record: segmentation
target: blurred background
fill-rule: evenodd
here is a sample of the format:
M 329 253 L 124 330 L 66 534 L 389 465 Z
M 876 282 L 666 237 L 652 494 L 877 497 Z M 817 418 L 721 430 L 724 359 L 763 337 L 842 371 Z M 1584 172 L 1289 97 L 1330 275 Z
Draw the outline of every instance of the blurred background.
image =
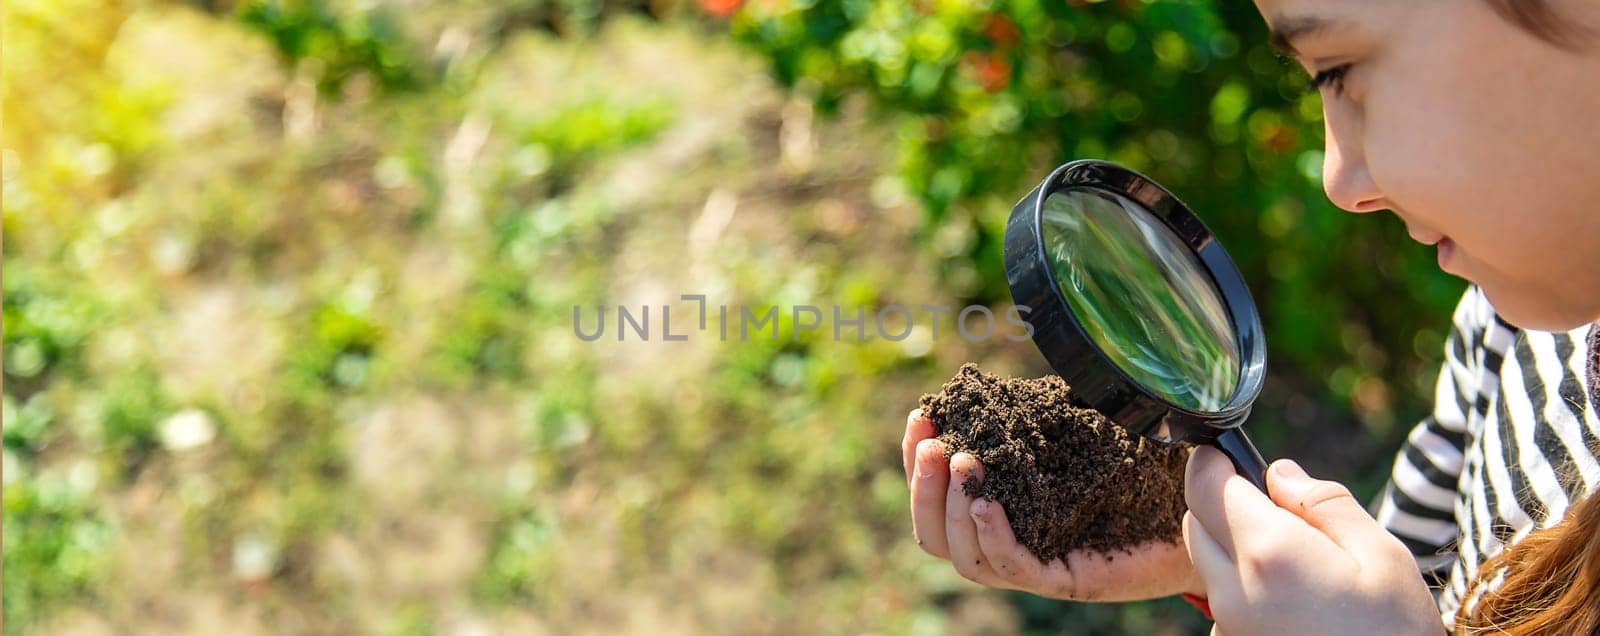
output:
M 920 320 L 906 341 L 833 339 L 828 329 L 743 341 L 580 341 L 572 307 L 606 305 L 669 305 L 693 317 L 680 293 L 748 307 L 1008 304 L 999 240 L 1010 205 L 1060 162 L 1089 156 L 1127 163 L 1174 189 L 1213 227 L 1252 283 L 1271 345 L 1270 378 L 1251 427 L 1262 448 L 1374 496 L 1402 436 L 1428 403 L 1450 311 L 1464 284 L 1441 273 L 1392 216 L 1342 214 L 1321 195 L 1321 104 L 1300 70 L 1267 48 L 1263 23 L 1248 3 L 1111 0 L 541 0 L 191 1 L 10 0 L 4 3 L 4 630 L 9 633 L 874 633 L 1187 634 L 1207 629 L 1197 612 L 1173 599 L 1118 605 L 1071 604 L 976 587 L 913 544 L 898 446 L 906 412 L 968 360 L 997 373 L 1038 376 L 1048 370 L 1029 342 L 967 342 Z

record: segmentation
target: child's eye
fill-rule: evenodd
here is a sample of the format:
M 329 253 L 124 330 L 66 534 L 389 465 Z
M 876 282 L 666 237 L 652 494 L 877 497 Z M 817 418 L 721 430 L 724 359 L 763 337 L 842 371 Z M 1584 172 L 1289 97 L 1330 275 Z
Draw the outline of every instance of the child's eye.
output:
M 1344 90 L 1344 79 L 1351 68 L 1351 64 L 1346 63 L 1316 73 L 1311 81 L 1314 89 L 1319 90 L 1331 86 L 1336 95 Z

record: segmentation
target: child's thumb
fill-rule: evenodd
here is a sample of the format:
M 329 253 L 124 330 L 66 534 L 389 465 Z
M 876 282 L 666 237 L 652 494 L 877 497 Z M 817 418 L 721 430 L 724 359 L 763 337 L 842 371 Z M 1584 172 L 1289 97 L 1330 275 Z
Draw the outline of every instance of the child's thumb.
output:
M 1392 543 L 1392 537 L 1383 529 L 1354 497 L 1347 488 L 1338 482 L 1312 479 L 1295 461 L 1285 459 L 1274 462 L 1267 472 L 1268 494 L 1277 505 L 1297 515 L 1348 551 L 1359 556 L 1373 554 L 1374 548 Z

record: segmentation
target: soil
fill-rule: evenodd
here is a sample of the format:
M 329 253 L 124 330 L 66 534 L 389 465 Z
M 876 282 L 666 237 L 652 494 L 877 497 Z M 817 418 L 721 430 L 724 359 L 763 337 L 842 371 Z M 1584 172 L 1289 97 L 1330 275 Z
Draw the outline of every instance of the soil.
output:
M 1098 413 L 1075 402 L 1066 383 L 1055 375 L 1035 379 L 1001 378 L 982 371 L 969 362 L 936 394 L 921 397 L 922 413 L 930 419 L 949 456 L 962 451 L 974 455 L 983 466 L 984 480 L 970 479 L 962 485 L 967 496 L 987 498 L 1003 506 L 1019 542 L 1045 563 L 1080 550 L 1114 554 L 1151 541 L 1181 542 L 1181 519 L 1186 507 L 1183 496 L 1183 477 L 1190 446 L 1159 443 L 1127 432 Z

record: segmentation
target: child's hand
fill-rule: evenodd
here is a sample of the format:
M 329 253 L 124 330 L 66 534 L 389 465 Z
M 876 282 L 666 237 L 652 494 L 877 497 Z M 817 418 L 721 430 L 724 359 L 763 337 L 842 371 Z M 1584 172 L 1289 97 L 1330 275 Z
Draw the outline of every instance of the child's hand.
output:
M 1111 555 L 1086 551 L 1074 551 L 1064 564 L 1059 558 L 1045 564 L 1017 542 L 1005 512 L 996 501 L 969 498 L 961 485 L 969 475 L 982 480 L 982 466 L 969 454 L 959 452 L 946 461 L 942 444 L 934 438 L 933 424 L 917 410 L 910 413 L 902 443 L 903 460 L 911 493 L 914 534 L 920 546 L 931 554 L 949 560 L 964 578 L 992 587 L 1021 590 L 1048 597 L 1082 601 L 1127 601 L 1160 597 L 1186 592 L 1204 595 L 1204 589 L 1182 544 L 1150 542 L 1128 553 L 1118 552 Z
M 1402 544 L 1375 521 L 1340 483 L 1309 478 L 1293 461 L 1279 460 L 1266 472 L 1270 498 L 1237 474 L 1227 458 L 1215 449 L 1200 447 L 1191 455 L 1186 476 L 1186 496 L 1190 511 L 1184 518 L 1184 536 L 1196 566 L 1210 591 L 1209 602 L 1219 630 L 1231 636 L 1262 634 L 1436 634 L 1444 632 L 1441 618 L 1411 555 Z

